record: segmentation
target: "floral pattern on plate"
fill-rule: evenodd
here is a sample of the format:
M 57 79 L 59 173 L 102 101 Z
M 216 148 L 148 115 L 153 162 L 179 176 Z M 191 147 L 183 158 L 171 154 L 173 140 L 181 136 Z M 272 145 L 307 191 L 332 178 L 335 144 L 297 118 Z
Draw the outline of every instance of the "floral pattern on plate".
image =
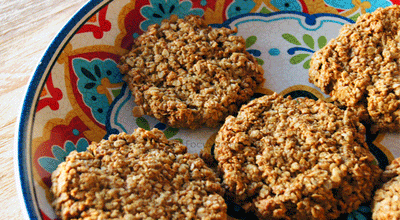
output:
M 131 133 L 135 128 L 141 127 L 146 129 L 157 128 L 161 130 L 170 138 L 179 140 L 189 148 L 189 152 L 198 152 L 204 148 L 211 149 L 218 128 L 202 128 L 195 131 L 171 128 L 149 116 L 135 117 L 131 111 L 135 105 L 131 94 L 124 84 L 116 66 L 120 57 L 130 49 L 135 38 L 144 32 L 149 25 L 158 24 L 163 20 L 175 16 L 182 18 L 190 14 L 203 16 L 207 23 L 215 27 L 238 28 L 237 35 L 244 36 L 247 49 L 264 68 L 266 81 L 253 98 L 274 92 L 295 97 L 320 98 L 330 102 L 329 96 L 323 94 L 314 86 L 308 82 L 307 73 L 312 54 L 337 35 L 341 26 L 348 23 L 352 23 L 362 14 L 373 11 L 378 7 L 390 5 L 399 1 L 377 0 L 344 1 L 318 0 L 201 0 L 197 1 L 183 0 L 116 0 L 110 1 L 92 0 L 69 22 L 46 53 L 34 76 L 29 89 L 22 114 L 19 133 L 18 149 L 21 156 L 18 162 L 22 188 L 29 215 L 34 218 L 57 219 L 51 205 L 49 190 L 51 173 L 70 151 L 84 151 L 92 141 L 98 141 L 114 133 L 123 132 Z M 396 147 L 400 141 L 400 135 L 392 133 L 379 133 L 374 135 L 368 133 L 367 141 L 380 166 L 383 167 L 395 158 L 400 156 L 400 150 Z M 370 219 L 370 210 L 367 204 L 348 215 L 344 215 L 342 219 Z

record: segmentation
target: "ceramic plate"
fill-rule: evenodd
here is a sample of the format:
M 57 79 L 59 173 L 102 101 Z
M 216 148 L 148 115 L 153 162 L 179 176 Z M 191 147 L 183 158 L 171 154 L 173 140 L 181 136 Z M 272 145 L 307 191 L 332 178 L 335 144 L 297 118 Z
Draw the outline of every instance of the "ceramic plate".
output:
M 295 97 L 321 98 L 329 101 L 329 97 L 307 81 L 311 55 L 317 50 L 326 45 L 329 40 L 337 36 L 340 28 L 345 24 L 352 23 L 361 15 L 399 2 L 386 0 L 262 0 L 201 0 L 197 1 L 161 0 L 91 0 L 68 22 L 49 47 L 32 77 L 26 96 L 20 118 L 17 140 L 17 172 L 20 182 L 19 186 L 27 215 L 32 219 L 57 219 L 51 205 L 49 189 L 51 184 L 50 175 L 72 150 L 84 151 L 92 141 L 97 141 L 119 132 L 130 132 L 139 127 L 146 129 L 158 128 L 164 132 L 168 138 L 179 139 L 188 147 L 190 153 L 198 153 L 201 149 L 213 145 L 213 139 L 218 129 L 202 128 L 195 131 L 191 130 L 171 128 L 151 117 L 145 116 L 137 118 L 133 116 L 132 109 L 135 105 L 131 94 L 122 80 L 117 65 L 119 58 L 129 50 L 134 40 L 149 26 L 175 15 L 181 18 L 191 14 L 201 16 L 213 27 L 238 28 L 238 35 L 245 37 L 248 52 L 255 56 L 265 71 L 265 81 L 263 88 L 256 93 L 255 97 L 274 92 Z M 393 133 L 367 134 L 367 142 L 377 161 L 382 168 L 395 158 L 400 156 L 400 150 L 396 147 L 400 142 L 400 135 Z M 369 219 L 371 210 L 367 204 L 363 204 L 359 209 L 341 218 L 348 219 Z M 238 219 L 242 217 L 241 209 L 229 203 L 231 214 Z

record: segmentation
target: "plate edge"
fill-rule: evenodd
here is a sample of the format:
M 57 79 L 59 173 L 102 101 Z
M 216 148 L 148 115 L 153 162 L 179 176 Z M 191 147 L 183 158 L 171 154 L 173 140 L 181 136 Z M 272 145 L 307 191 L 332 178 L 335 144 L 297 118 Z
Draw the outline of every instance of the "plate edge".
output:
M 25 141 L 31 128 L 28 126 L 32 125 L 33 120 L 32 115 L 33 103 L 40 81 L 43 77 L 43 73 L 50 62 L 53 55 L 60 47 L 65 38 L 71 31 L 87 13 L 89 11 L 104 2 L 110 3 L 114 0 L 89 0 L 69 18 L 67 22 L 52 40 L 41 57 L 30 79 L 25 91 L 25 95 L 20 107 L 20 113 L 17 119 L 14 136 L 14 153 L 13 155 L 15 182 L 17 190 L 17 195 L 21 206 L 24 219 L 42 219 L 39 209 L 37 205 L 37 201 L 33 201 L 34 197 L 34 189 L 29 186 L 33 186 L 33 179 L 31 175 L 31 160 L 26 160 L 22 155 L 26 155 L 28 149 Z

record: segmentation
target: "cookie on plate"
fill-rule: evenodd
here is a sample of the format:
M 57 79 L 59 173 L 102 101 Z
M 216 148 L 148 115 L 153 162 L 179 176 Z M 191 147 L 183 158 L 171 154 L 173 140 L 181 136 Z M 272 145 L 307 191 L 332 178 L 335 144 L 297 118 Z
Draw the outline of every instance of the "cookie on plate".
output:
M 137 38 L 131 51 L 121 59 L 120 69 L 133 94 L 135 102 L 140 108 L 135 111 L 149 115 L 173 127 L 179 127 L 195 129 L 203 125 L 210 127 L 216 127 L 229 115 L 237 112 L 241 104 L 249 100 L 257 86 L 263 82 L 263 70 L 254 57 L 246 51 L 245 41 L 242 37 L 232 35 L 237 31 L 225 28 L 212 28 L 206 25 L 200 17 L 194 16 L 189 16 L 184 19 L 178 19 L 174 17 L 161 23 L 150 26 L 147 32 Z
M 337 101 L 342 105 L 353 108 L 357 112 L 364 112 L 372 125 L 372 131 L 375 132 L 379 130 L 396 131 L 400 131 L 400 28 L 400 6 L 394 5 L 386 8 L 380 8 L 370 14 L 368 13 L 360 16 L 355 24 L 347 24 L 342 28 L 338 37 L 332 40 L 323 48 L 315 53 L 312 57 L 309 72 L 309 80 L 327 94 L 331 95 L 333 99 Z
M 218 133 L 216 138 L 214 154 L 223 178 L 223 185 L 226 189 L 226 194 L 249 211 L 253 211 L 262 219 L 334 219 L 343 213 L 348 213 L 358 208 L 361 203 L 369 201 L 372 196 L 372 191 L 381 172 L 378 166 L 373 164 L 374 157 L 369 151 L 365 141 L 365 128 L 358 120 L 352 112 L 343 110 L 332 104 L 305 98 L 295 100 L 274 94 L 270 96 L 264 96 L 251 101 L 240 109 L 237 117 L 229 116 Z
M 396 158 L 389 166 L 388 165 L 382 175 L 381 182 L 383 185 L 376 191 L 373 199 L 372 208 L 372 219 L 377 220 L 383 220 L 400 219 L 400 158 Z
M 187 148 L 178 141 L 168 140 L 162 132 L 156 129 L 149 131 L 140 128 L 130 135 L 126 134 L 112 135 L 106 140 L 91 144 L 85 152 L 79 152 L 74 151 L 66 157 L 66 161 L 60 164 L 53 173 L 51 191 L 55 199 L 53 203 L 57 215 L 63 219 L 199 219 L 227 219 L 227 206 L 222 196 L 223 190 L 217 177 L 197 155 L 187 153 Z

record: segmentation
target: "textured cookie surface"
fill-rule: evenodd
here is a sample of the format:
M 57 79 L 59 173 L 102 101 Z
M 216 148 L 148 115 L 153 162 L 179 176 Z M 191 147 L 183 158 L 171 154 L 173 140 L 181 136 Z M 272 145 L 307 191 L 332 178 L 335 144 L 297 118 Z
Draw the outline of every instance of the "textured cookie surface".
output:
M 309 71 L 310 81 L 320 88 L 324 92 L 331 95 L 333 99 L 338 101 L 342 105 L 357 109 L 356 111 L 366 113 L 372 123 L 372 131 L 383 130 L 396 131 L 400 130 L 400 45 L 400 6 L 394 5 L 384 9 L 380 8 L 371 14 L 365 14 L 359 17 L 355 24 L 346 25 L 342 28 L 338 37 L 332 40 L 323 48 L 314 54 L 311 61 L 311 66 Z
M 230 29 L 224 28 L 213 29 L 205 24 L 200 17 L 190 16 L 183 19 L 173 19 L 162 22 L 161 26 L 157 25 L 150 26 L 147 32 L 138 37 L 131 51 L 121 58 L 121 63 L 119 67 L 125 78 L 135 98 L 136 104 L 141 107 L 140 111 L 174 127 L 197 128 L 203 125 L 214 127 L 221 123 L 228 115 L 236 113 L 242 103 L 248 101 L 253 94 L 255 89 L 263 80 L 263 72 L 255 58 L 246 51 L 245 42 L 242 37 L 230 35 L 236 32 Z
M 294 100 L 274 94 L 256 99 L 243 106 L 236 117 L 229 116 L 220 130 L 217 134 L 214 153 L 223 177 L 223 184 L 227 191 L 227 195 L 233 198 L 245 208 L 256 213 L 261 219 L 335 219 L 342 213 L 348 213 L 355 209 L 363 202 L 369 201 L 372 197 L 372 190 L 381 172 L 379 168 L 373 164 L 373 158 L 365 142 L 365 128 L 351 112 L 342 110 L 332 104 L 308 99 L 302 99 Z
M 51 191 L 55 198 L 53 202 L 57 215 L 63 219 L 227 219 L 227 207 L 222 196 L 223 190 L 216 176 L 197 155 L 187 153 L 187 148 L 177 141 L 166 139 L 165 135 L 159 130 L 146 131 L 138 128 L 133 134 L 129 135 L 124 133 L 117 135 L 111 135 L 109 139 L 96 143 L 91 144 L 85 152 L 72 152 L 52 175 L 52 184 Z
M 398 159 L 393 160 L 391 164 L 387 167 L 383 173 L 382 178 L 383 186 L 378 189 L 375 194 L 373 200 L 372 211 L 373 213 L 372 218 L 375 220 L 385 220 L 400 219 L 400 158 L 396 158 Z

